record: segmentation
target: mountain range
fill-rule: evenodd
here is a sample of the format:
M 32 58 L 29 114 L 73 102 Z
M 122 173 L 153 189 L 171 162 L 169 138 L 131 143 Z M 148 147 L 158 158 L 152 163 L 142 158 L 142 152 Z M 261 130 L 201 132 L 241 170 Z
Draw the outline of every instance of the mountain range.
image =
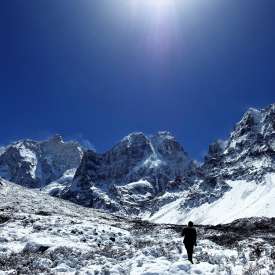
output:
M 117 215 L 144 219 L 156 222 L 167 223 L 182 223 L 191 219 L 198 223 L 209 223 L 213 224 L 230 222 L 238 218 L 257 216 L 275 217 L 275 103 L 266 108 L 259 110 L 250 108 L 236 125 L 226 141 L 218 140 L 209 146 L 209 150 L 202 165 L 191 159 L 183 148 L 171 133 L 164 131 L 148 136 L 138 132 L 129 134 L 108 151 L 104 153 L 98 153 L 92 150 L 86 150 L 77 141 L 64 142 L 61 136 L 57 135 L 45 141 L 20 140 L 0 149 L 0 176 L 4 179 L 29 188 L 38 188 L 42 191 L 84 206 L 103 210 Z

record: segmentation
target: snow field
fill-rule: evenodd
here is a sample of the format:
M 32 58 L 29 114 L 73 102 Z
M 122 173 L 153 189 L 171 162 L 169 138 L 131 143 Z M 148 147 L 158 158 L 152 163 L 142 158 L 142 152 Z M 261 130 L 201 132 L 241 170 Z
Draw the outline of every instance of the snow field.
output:
M 180 274 L 222 274 L 241 274 L 246 269 L 250 268 L 255 269 L 258 263 L 256 260 L 250 261 L 249 248 L 247 242 L 241 245 L 246 249 L 240 252 L 235 249 L 228 249 L 218 245 L 206 239 L 199 239 L 195 252 L 194 258 L 195 264 L 191 265 L 187 260 L 187 256 L 179 233 L 166 227 L 140 223 L 134 223 L 102 212 L 72 204 L 72 203 L 51 197 L 39 191 L 31 190 L 5 182 L 4 187 L 0 187 L 0 274 L 15 274 L 19 272 L 26 274 L 103 274 L 157 275 Z M 271 263 L 269 257 L 263 256 L 260 260 L 260 267 L 264 266 L 268 269 Z
M 163 207 L 151 217 L 148 220 L 159 223 L 186 224 L 190 220 L 197 224 L 212 224 L 214 225 L 222 223 L 229 223 L 237 219 L 256 216 L 275 217 L 275 174 L 268 174 L 265 178 L 265 182 L 259 184 L 253 181 L 249 182 L 245 181 L 226 181 L 233 188 L 227 192 L 219 199 L 211 203 L 206 203 L 189 211 L 186 210 L 181 207 L 183 200 L 179 199 Z

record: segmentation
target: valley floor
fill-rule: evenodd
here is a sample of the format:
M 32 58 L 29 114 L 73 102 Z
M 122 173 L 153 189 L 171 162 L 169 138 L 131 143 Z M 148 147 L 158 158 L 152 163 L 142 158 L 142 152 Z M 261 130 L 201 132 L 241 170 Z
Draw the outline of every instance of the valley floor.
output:
M 79 206 L 66 201 L 51 197 L 38 191 L 26 189 L 12 183 L 4 182 L 0 187 L 0 274 L 128 274 L 132 275 L 185 274 L 275 274 L 275 254 L 273 250 L 275 243 L 275 219 L 262 218 L 240 220 L 227 225 L 219 226 L 198 226 L 199 240 L 195 252 L 195 264 L 191 265 L 188 261 L 180 235 L 181 225 L 155 224 L 142 221 L 130 221 L 95 210 Z

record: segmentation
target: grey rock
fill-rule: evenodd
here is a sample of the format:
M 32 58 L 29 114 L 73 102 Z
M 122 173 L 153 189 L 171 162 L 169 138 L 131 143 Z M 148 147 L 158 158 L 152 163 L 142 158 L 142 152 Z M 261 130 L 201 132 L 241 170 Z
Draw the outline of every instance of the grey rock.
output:
M 0 156 L 0 176 L 5 179 L 27 187 L 42 187 L 59 178 L 68 170 L 79 166 L 83 153 L 80 145 L 75 142 L 64 142 L 61 136 L 57 135 L 48 140 L 40 142 L 31 140 L 24 140 L 13 143 L 4 150 Z
M 98 154 L 93 151 L 87 151 L 84 155 L 81 164 L 76 173 L 72 184 L 63 192 L 62 197 L 84 205 L 107 210 L 112 212 L 116 212 L 122 209 L 127 212 L 135 213 L 139 213 L 141 208 L 145 207 L 147 202 L 166 190 L 168 186 L 168 182 L 178 177 L 184 177 L 188 172 L 193 164 L 182 147 L 169 132 L 160 132 L 152 136 L 146 136 L 142 133 L 133 133 L 124 138 L 110 150 L 103 154 Z
M 224 147 L 217 143 L 214 144 L 209 147 L 209 152 L 205 159 L 203 170 L 204 174 L 221 177 L 225 179 L 232 179 L 230 180 L 243 179 L 261 181 L 266 173 L 275 172 L 275 129 L 274 125 L 275 117 L 275 104 L 273 104 L 263 110 L 249 109 L 239 123 L 237 123 L 234 129 Z

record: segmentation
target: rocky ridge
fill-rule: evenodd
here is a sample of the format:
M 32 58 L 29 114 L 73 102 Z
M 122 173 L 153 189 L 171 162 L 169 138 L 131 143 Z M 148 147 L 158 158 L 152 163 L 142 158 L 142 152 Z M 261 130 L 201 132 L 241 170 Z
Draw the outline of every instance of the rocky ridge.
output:
M 91 151 L 86 153 L 71 185 L 63 192 L 62 197 L 87 206 L 104 209 L 113 212 L 118 212 L 128 215 L 138 215 L 142 213 L 155 213 L 163 206 L 176 200 L 185 198 L 181 204 L 184 209 L 191 209 L 206 203 L 211 203 L 219 199 L 232 188 L 225 181 L 232 180 L 263 181 L 265 175 L 275 171 L 275 150 L 274 131 L 275 103 L 266 108 L 261 110 L 250 108 L 236 125 L 227 141 L 218 141 L 209 146 L 209 151 L 202 166 L 198 166 L 188 158 L 184 150 L 171 134 L 167 132 L 161 132 L 151 137 L 147 137 L 142 133 L 133 133 L 126 137 L 109 151 L 101 155 Z
M 98 154 L 92 151 L 88 151 L 85 153 L 80 166 L 77 171 L 73 183 L 63 191 L 62 197 L 87 206 L 106 209 L 112 212 L 123 211 L 127 214 L 138 214 L 141 208 L 148 207 L 153 198 L 167 189 L 169 182 L 177 177 L 182 178 L 190 173 L 196 165 L 190 160 L 182 147 L 169 132 L 160 132 L 155 135 L 148 137 L 141 133 L 133 133 L 124 138 L 110 150 L 103 154 Z
M 232 189 L 231 181 L 240 180 L 264 184 L 266 176 L 275 172 L 275 103 L 264 109 L 258 110 L 250 108 L 236 125 L 227 141 L 218 141 L 209 146 L 209 151 L 202 165 L 198 165 L 190 159 L 183 148 L 169 132 L 159 132 L 151 137 L 139 132 L 128 135 L 106 152 L 101 154 L 91 150 L 84 151 L 77 142 L 64 142 L 60 136 L 56 136 L 47 141 L 39 142 L 28 140 L 20 141 L 0 150 L 0 176 L 21 185 L 29 187 L 42 187 L 44 191 L 85 206 L 99 209 L 125 216 L 140 217 L 147 217 L 156 213 L 163 207 L 180 199 L 180 208 L 188 211 L 207 203 L 211 204 L 220 199 Z
M 218 141 L 213 144 L 209 147 L 209 152 L 205 159 L 203 167 L 204 172 L 212 176 L 218 176 L 227 179 L 241 179 L 256 180 L 260 181 L 264 175 L 275 171 L 275 103 L 264 109 L 260 110 L 251 108 L 246 112 L 241 121 L 237 123 L 228 140 L 224 142 Z
M 83 151 L 80 145 L 76 142 L 64 142 L 61 136 L 56 135 L 48 140 L 44 141 L 23 140 L 14 143 L 2 149 L 0 156 L 0 176 L 5 179 L 27 187 L 36 188 L 40 188 L 62 177 L 65 172 L 71 169 L 76 169 L 79 165 L 82 159 Z

